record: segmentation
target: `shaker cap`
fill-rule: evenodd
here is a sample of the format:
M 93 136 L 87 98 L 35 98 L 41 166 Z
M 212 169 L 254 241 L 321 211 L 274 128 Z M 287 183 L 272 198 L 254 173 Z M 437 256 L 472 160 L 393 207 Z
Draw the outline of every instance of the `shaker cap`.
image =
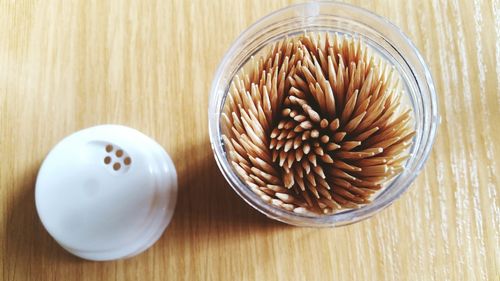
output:
M 129 257 L 144 251 L 157 241 L 170 222 L 174 212 L 177 196 L 177 177 L 175 168 L 171 159 L 162 147 L 152 139 L 134 129 L 118 125 L 102 125 L 82 130 L 72 134 L 61 141 L 52 149 L 43 162 L 37 177 L 35 193 L 36 209 L 45 228 L 59 244 L 74 255 L 91 260 L 111 260 Z

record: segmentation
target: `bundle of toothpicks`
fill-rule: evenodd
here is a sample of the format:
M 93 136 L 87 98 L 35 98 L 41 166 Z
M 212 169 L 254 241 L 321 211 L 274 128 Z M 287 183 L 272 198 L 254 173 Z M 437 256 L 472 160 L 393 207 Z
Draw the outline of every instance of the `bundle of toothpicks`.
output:
M 295 213 L 331 214 L 343 209 L 357 208 L 371 202 L 377 191 L 383 189 L 390 180 L 402 172 L 415 133 L 412 110 L 402 98 L 404 94 L 397 71 L 384 59 L 377 55 L 361 40 L 352 36 L 326 33 L 305 33 L 300 35 L 287 37 L 272 44 L 257 57 L 252 57 L 233 79 L 226 97 L 221 119 L 222 138 L 229 161 L 242 181 L 265 202 Z

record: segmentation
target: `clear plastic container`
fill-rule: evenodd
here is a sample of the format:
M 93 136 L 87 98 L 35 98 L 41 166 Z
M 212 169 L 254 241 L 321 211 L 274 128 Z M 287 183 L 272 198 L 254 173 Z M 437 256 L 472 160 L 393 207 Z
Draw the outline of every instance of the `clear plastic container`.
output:
M 364 9 L 346 4 L 331 2 L 315 2 L 289 6 L 269 14 L 252 25 L 239 36 L 225 55 L 217 70 L 212 84 L 209 107 L 209 130 L 212 148 L 214 152 L 216 161 L 223 174 L 234 190 L 249 204 L 259 211 L 273 219 L 297 226 L 337 226 L 349 224 L 368 218 L 391 204 L 405 192 L 421 170 L 429 155 L 434 140 L 439 119 L 436 95 L 430 72 L 417 49 L 402 31 L 387 20 Z M 409 152 L 411 156 L 405 164 L 405 170 L 372 199 L 371 203 L 356 209 L 352 209 L 329 215 L 306 215 L 290 212 L 265 202 L 240 180 L 228 161 L 221 136 L 220 117 L 231 80 L 239 70 L 251 57 L 270 44 L 286 36 L 303 33 L 303 30 L 336 32 L 360 38 L 376 52 L 394 66 L 400 75 L 406 97 L 413 110 L 416 134 Z

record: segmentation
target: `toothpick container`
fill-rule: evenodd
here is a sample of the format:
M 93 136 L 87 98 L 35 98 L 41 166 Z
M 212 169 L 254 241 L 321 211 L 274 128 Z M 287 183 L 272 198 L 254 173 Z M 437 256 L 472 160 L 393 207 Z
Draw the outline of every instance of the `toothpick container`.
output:
M 209 109 L 209 130 L 212 147 L 216 161 L 222 173 L 236 193 L 253 207 L 270 218 L 297 226 L 339 226 L 353 223 L 368 218 L 388 206 L 405 192 L 420 172 L 430 153 L 439 121 L 438 106 L 434 86 L 430 72 L 418 50 L 402 31 L 387 20 L 366 10 L 346 4 L 331 2 L 315 2 L 289 6 L 268 15 L 253 24 L 239 36 L 224 56 L 215 74 L 211 90 Z M 300 214 L 287 211 L 265 202 L 248 187 L 238 176 L 229 162 L 222 137 L 221 126 L 221 114 L 232 79 L 251 57 L 256 55 L 267 46 L 287 36 L 294 36 L 305 31 L 312 32 L 327 32 L 343 34 L 361 39 L 379 55 L 388 61 L 400 75 L 406 101 L 412 108 L 416 134 L 409 152 L 411 156 L 406 162 L 404 171 L 390 182 L 383 190 L 373 198 L 371 203 L 356 209 L 344 210 L 330 215 Z

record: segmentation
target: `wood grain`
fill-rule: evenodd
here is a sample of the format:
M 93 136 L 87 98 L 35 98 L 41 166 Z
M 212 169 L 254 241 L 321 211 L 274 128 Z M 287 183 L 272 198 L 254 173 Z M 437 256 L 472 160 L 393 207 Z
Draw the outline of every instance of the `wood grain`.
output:
M 500 161 L 500 1 L 418 1 L 355 1 L 351 2 L 386 17 L 402 28 L 421 51 L 433 74 L 438 92 L 442 120 L 434 148 L 425 168 L 409 191 L 392 206 L 373 218 L 350 226 L 334 229 L 314 229 L 290 227 L 270 220 L 249 207 L 230 189 L 215 164 L 209 143 L 207 127 L 207 108 L 210 83 L 217 64 L 234 39 L 250 24 L 271 11 L 289 4 L 285 1 L 62 1 L 3 1 L 0 5 L 0 253 L 2 280 L 500 280 Z M 67 253 L 48 236 L 36 215 L 33 192 L 38 167 L 50 148 L 70 132 L 101 123 L 118 123 L 134 127 L 155 138 L 172 156 L 178 170 L 180 189 L 178 206 L 172 223 L 158 243 L 148 251 L 132 259 L 103 263 L 80 260 Z

